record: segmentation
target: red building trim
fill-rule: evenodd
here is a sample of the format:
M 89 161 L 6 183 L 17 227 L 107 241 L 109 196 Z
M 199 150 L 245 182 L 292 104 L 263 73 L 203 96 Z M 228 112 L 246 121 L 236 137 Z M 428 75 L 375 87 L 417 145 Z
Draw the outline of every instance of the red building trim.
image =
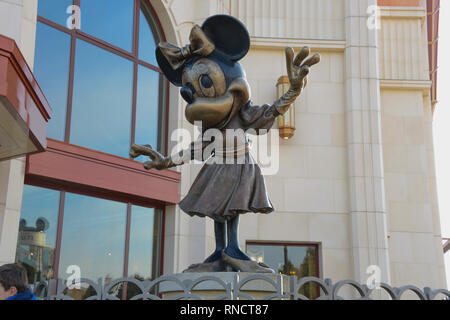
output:
M 45 153 L 29 156 L 27 162 L 25 183 L 35 185 L 68 191 L 120 201 L 148 207 L 162 207 L 167 204 L 176 204 L 179 200 L 179 185 L 181 178 L 181 173 L 170 170 L 160 171 L 156 170 L 146 171 L 140 162 L 73 145 L 56 140 L 48 139 L 48 147 Z
M 46 144 L 46 128 L 52 112 L 51 108 L 36 80 L 31 70 L 14 40 L 0 34 L 0 99 L 2 104 L 18 123 L 24 132 L 32 142 L 36 149 L 31 152 L 41 152 L 45 150 Z M 25 154 L 30 153 L 31 150 L 20 150 L 20 154 L 13 154 L 9 158 L 16 157 Z

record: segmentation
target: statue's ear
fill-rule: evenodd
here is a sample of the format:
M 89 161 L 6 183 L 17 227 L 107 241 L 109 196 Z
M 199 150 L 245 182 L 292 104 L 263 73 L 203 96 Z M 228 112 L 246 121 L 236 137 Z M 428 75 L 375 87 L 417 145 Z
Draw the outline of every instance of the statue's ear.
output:
M 159 66 L 163 73 L 169 81 L 173 84 L 178 87 L 182 87 L 182 76 L 183 66 L 175 70 L 173 69 L 161 51 L 161 49 L 157 46 L 156 52 L 156 56 L 157 62 Z
M 214 44 L 216 49 L 229 57 L 230 60 L 237 61 L 243 58 L 248 53 L 250 46 L 250 37 L 247 29 L 243 23 L 234 17 L 227 15 L 215 15 L 210 17 L 203 23 L 202 28 L 206 35 Z

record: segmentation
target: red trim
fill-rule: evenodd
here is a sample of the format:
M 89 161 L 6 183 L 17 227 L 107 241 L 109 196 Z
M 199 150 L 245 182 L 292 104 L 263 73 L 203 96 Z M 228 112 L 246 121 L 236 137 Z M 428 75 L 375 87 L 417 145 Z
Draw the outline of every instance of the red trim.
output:
M 124 260 L 124 265 L 123 276 L 124 278 L 128 277 L 129 254 L 130 236 L 130 232 L 131 226 L 130 228 L 131 220 L 131 204 L 128 203 L 127 206 L 126 228 L 125 233 L 125 239 Z M 128 283 L 126 281 L 123 285 L 122 297 L 120 298 L 123 300 L 127 300 L 127 287 Z
M 160 207 L 166 204 L 176 204 L 179 200 L 179 187 L 181 176 L 179 172 L 168 170 L 160 171 L 156 170 L 146 171 L 140 162 L 73 145 L 48 138 L 48 147 L 45 153 L 29 156 L 26 169 L 25 183 L 53 188 L 61 188 L 68 191 L 111 199 L 118 201 L 129 202 L 147 207 L 156 205 Z
M 124 277 L 128 277 L 128 272 L 129 252 L 130 239 L 131 221 L 131 204 L 127 204 L 127 212 L 126 223 L 125 238 L 125 242 L 124 263 L 124 268 L 123 275 Z
M 69 68 L 68 91 L 66 109 L 66 119 L 65 128 L 64 141 L 68 142 L 70 138 L 71 123 L 72 109 L 73 102 L 74 80 L 75 56 L 76 52 L 76 38 L 72 33 L 71 40 L 70 57 Z
M 414 6 L 419 6 L 420 4 L 419 0 L 378 0 L 378 5 L 381 6 L 409 6 L 407 7 Z
M 15 120 L 20 127 L 24 135 L 27 136 L 35 148 L 24 145 L 19 146 L 20 149 L 8 152 L 2 160 L 4 160 L 27 154 L 45 151 L 46 145 L 46 133 L 47 123 L 52 112 L 51 108 L 18 47 L 13 39 L 0 35 L 0 101 L 2 104 Z M 14 135 L 14 132 L 8 132 L 9 134 Z
M 60 258 L 61 246 L 62 232 L 63 226 L 64 212 L 65 196 L 65 192 L 61 190 L 60 195 L 58 217 L 57 234 L 55 250 L 54 273 L 54 279 L 57 280 L 59 275 L 59 266 Z
M 165 232 L 166 212 L 166 207 L 165 207 L 161 209 L 162 218 L 161 235 L 161 245 L 160 252 L 161 250 L 160 260 L 161 258 L 160 264 L 160 268 L 159 275 L 163 275 L 164 273 L 164 258 L 165 238 Z
M 48 121 L 50 118 L 52 110 L 44 94 L 36 80 L 31 70 L 17 45 L 15 41 L 12 39 L 0 34 L 0 57 L 6 58 L 19 77 L 33 101 L 45 120 Z M 11 84 L 7 82 L 0 81 L 0 88 L 2 91 L 7 89 Z

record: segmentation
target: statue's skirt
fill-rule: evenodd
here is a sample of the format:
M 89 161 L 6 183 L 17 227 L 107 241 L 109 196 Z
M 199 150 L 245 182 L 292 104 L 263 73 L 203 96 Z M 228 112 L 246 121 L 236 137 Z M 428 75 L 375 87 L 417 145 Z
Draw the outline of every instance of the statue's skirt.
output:
M 180 207 L 183 211 L 192 216 L 209 217 L 213 219 L 217 222 L 224 222 L 235 217 L 240 214 L 251 212 L 268 214 L 274 211 L 273 205 L 269 198 L 266 188 L 265 182 L 260 168 L 251 155 L 246 153 L 244 164 L 220 164 L 215 162 L 213 158 L 210 158 L 203 167 L 193 183 L 187 195 L 179 204 Z

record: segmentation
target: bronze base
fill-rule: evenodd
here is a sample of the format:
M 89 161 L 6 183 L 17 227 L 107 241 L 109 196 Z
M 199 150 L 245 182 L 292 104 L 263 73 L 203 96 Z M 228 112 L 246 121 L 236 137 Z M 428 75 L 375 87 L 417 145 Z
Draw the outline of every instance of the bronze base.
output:
M 184 270 L 183 273 L 191 273 L 214 272 L 238 272 L 261 273 L 270 273 L 274 274 L 276 272 L 263 263 L 254 261 L 242 260 L 236 259 L 231 257 L 222 251 L 222 258 L 211 263 L 202 263 L 190 265 L 188 269 Z

